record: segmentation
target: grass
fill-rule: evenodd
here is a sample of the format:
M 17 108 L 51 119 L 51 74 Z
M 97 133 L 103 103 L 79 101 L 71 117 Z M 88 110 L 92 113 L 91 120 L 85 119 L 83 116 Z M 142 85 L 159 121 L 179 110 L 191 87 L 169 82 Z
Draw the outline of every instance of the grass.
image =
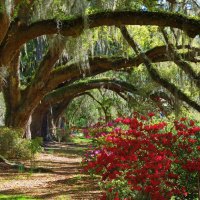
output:
M 28 197 L 21 195 L 1 195 L 0 193 L 0 199 L 9 200 L 36 200 L 36 199 L 29 197 Z
M 73 143 L 78 144 L 90 144 L 92 140 L 90 139 L 88 139 L 83 136 L 76 136 L 71 139 Z

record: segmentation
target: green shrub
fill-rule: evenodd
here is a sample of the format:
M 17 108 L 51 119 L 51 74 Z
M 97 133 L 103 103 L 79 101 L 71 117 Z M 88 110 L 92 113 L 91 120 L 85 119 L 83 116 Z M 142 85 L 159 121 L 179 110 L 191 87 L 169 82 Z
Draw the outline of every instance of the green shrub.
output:
M 28 159 L 32 159 L 36 152 L 39 152 L 37 151 L 41 150 L 41 146 L 42 140 L 37 138 L 38 139 L 30 140 L 24 139 L 20 136 L 22 136 L 22 130 L 18 129 L 13 129 L 6 127 L 0 127 L 0 155 L 8 159 L 24 159 L 24 160 Z

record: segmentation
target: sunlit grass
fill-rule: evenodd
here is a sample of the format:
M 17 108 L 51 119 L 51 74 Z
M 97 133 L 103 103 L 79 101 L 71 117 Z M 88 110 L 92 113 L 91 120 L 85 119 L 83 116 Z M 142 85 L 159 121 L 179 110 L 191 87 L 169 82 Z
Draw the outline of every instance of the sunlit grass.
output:
M 83 136 L 78 136 L 80 135 L 72 137 L 72 139 L 71 139 L 73 143 L 80 144 L 90 144 L 91 143 L 91 139 L 86 138 Z

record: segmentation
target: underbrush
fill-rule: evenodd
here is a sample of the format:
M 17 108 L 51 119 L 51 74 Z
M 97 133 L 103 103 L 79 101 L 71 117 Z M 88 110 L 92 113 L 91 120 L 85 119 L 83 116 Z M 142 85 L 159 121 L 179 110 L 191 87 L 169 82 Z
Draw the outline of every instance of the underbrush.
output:
M 14 129 L 6 127 L 1 127 L 0 130 L 0 155 L 7 159 L 22 159 L 20 160 L 32 159 L 37 152 L 41 150 L 42 139 L 41 138 L 37 138 L 33 140 L 29 140 L 25 139 L 22 138 L 22 130 L 18 129 Z

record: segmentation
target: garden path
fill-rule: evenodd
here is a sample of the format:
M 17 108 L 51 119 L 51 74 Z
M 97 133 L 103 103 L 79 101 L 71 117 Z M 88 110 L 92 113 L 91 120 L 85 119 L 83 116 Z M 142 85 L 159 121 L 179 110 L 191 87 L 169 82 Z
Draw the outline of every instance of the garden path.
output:
M 44 152 L 39 154 L 36 159 L 34 163 L 36 167 L 46 168 L 47 172 L 38 173 L 24 172 L 19 172 L 19 170 L 13 170 L 6 168 L 0 168 L 0 200 L 1 198 L 1 194 L 6 196 L 4 199 L 18 199 L 19 195 L 38 199 L 61 200 L 73 200 L 77 199 L 88 200 L 99 200 L 101 192 L 100 191 L 96 180 L 92 179 L 87 175 L 81 173 L 81 155 L 83 151 L 88 146 L 77 144 L 70 143 L 66 144 L 52 143 L 46 146 Z M 26 166 L 31 164 L 30 163 L 26 163 Z M 16 195 L 14 196 L 8 196 L 9 195 Z

